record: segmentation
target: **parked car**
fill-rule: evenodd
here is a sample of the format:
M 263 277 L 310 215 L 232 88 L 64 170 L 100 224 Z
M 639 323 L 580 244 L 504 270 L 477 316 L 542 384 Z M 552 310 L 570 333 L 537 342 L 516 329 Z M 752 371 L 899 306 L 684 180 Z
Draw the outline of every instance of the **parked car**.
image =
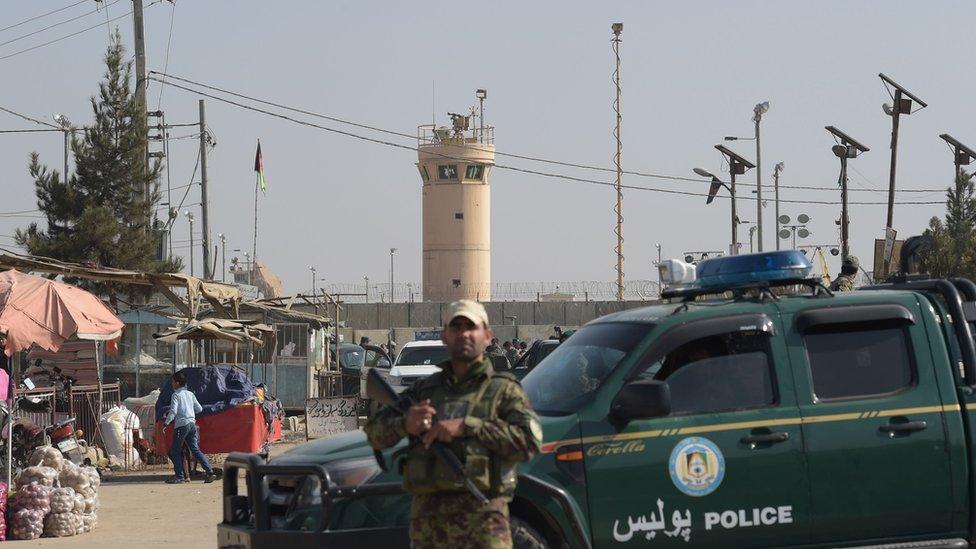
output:
M 804 546 L 967 547 L 976 542 L 976 435 L 971 427 L 976 421 L 976 284 L 968 280 L 899 280 L 851 292 L 832 293 L 810 275 L 811 263 L 796 251 L 783 251 L 701 261 L 696 281 L 663 292 L 666 303 L 615 313 L 587 323 L 527 375 L 522 384 L 543 424 L 542 451 L 519 469 L 518 487 L 510 508 L 512 522 L 529 546 L 570 547 L 737 547 Z M 406 547 L 410 497 L 403 492 L 396 465 L 382 471 L 361 431 L 309 442 L 267 462 L 252 454 L 230 454 L 225 467 L 233 480 L 224 482 L 224 519 L 218 527 L 219 547 L 332 546 Z M 248 472 L 248 493 L 238 493 L 240 470 Z M 387 463 L 407 441 L 382 453 Z
M 381 374 L 398 393 L 417 380 L 438 371 L 437 364 L 449 359 L 447 348 L 440 340 L 436 341 L 414 341 L 405 343 L 400 350 L 392 367 L 388 366 L 377 365 Z M 361 369 L 360 378 L 360 397 L 366 400 L 365 385 L 366 375 L 371 367 Z
M 512 373 L 520 379 L 522 379 L 557 348 L 560 344 L 559 340 L 553 339 L 535 340 L 529 347 L 525 354 L 520 357 L 512 369 Z
M 381 348 L 369 345 L 363 346 L 350 343 L 340 343 L 337 360 L 342 376 L 341 386 L 343 395 L 354 395 L 359 392 L 360 376 L 364 367 L 389 367 L 390 363 L 388 356 Z M 334 357 L 336 348 L 333 343 L 330 349 Z

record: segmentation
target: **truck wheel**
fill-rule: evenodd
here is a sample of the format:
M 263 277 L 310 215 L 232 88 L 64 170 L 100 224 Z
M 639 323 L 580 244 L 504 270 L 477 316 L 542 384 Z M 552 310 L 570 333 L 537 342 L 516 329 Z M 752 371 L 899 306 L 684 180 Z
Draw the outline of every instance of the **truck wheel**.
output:
M 536 530 L 524 521 L 516 517 L 510 517 L 510 523 L 511 535 L 514 549 L 548 549 L 548 545 L 544 537 Z

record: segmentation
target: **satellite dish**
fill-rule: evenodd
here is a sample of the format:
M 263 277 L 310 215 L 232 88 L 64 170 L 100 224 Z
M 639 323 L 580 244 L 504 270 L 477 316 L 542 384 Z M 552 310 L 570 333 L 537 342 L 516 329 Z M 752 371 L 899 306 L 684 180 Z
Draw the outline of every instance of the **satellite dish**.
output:
M 779 237 L 782 239 L 786 239 L 790 237 L 790 230 L 786 229 L 782 229 L 779 233 Z
M 692 255 L 688 255 L 684 256 L 685 263 L 691 263 L 694 261 L 694 257 Z
M 832 248 L 831 247 L 830 252 L 832 256 L 836 256 L 840 253 L 838 249 L 836 248 Z
M 797 219 L 800 224 L 805 224 L 809 222 L 810 221 L 810 217 L 808 215 L 804 214 L 800 214 Z
M 804 228 L 800 228 L 797 232 L 797 235 L 801 238 L 806 238 L 811 234 L 808 230 Z
M 778 220 L 780 224 L 786 224 L 790 223 L 791 218 L 787 215 L 783 215 L 779 216 Z

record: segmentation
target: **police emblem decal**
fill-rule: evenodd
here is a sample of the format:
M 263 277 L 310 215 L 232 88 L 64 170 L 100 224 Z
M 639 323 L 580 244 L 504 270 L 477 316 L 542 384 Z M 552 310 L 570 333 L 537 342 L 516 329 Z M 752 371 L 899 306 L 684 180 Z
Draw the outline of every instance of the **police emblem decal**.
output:
M 673 483 L 682 493 L 695 497 L 705 496 L 716 490 L 722 482 L 725 472 L 725 463 L 723 454 L 713 442 L 705 438 L 697 437 L 689 437 L 682 440 L 674 447 L 669 460 L 669 472 Z

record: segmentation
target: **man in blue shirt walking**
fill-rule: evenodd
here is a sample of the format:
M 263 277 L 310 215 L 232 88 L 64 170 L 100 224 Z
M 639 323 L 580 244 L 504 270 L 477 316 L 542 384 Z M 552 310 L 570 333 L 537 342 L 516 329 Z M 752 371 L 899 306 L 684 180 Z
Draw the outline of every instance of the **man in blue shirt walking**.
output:
M 186 378 L 184 372 L 175 372 L 172 376 L 172 386 L 174 390 L 169 409 L 164 420 L 164 426 L 176 423 L 170 453 L 170 458 L 174 463 L 175 477 L 166 481 L 170 484 L 187 483 L 190 477 L 185 473 L 182 457 L 182 447 L 185 442 L 194 456 L 206 471 L 205 483 L 212 483 L 216 477 L 206 457 L 199 448 L 199 435 L 195 420 L 195 415 L 202 411 L 202 407 L 193 393 L 186 388 Z

